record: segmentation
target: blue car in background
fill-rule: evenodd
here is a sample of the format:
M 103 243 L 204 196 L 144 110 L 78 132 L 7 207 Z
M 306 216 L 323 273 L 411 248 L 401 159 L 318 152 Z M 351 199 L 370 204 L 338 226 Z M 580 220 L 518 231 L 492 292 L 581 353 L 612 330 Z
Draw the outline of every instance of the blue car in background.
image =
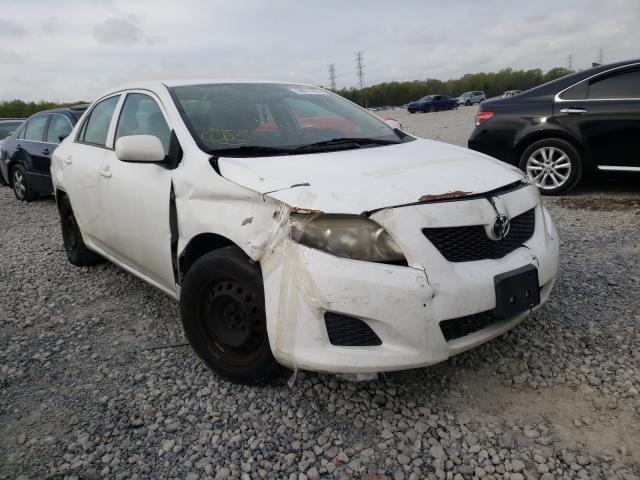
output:
M 86 109 L 88 105 L 80 105 L 69 108 L 62 108 L 43 111 L 37 113 L 28 118 L 17 130 L 5 139 L 0 152 L 0 168 L 2 175 L 8 182 L 18 200 L 30 202 L 38 198 L 40 194 L 48 195 L 53 193 L 52 181 L 50 172 L 51 154 L 60 142 L 69 135 L 75 125 Z
M 416 101 L 412 102 L 407 105 L 407 109 L 409 113 L 422 112 L 426 112 L 442 110 L 450 110 L 457 107 L 457 99 L 455 99 L 445 95 L 428 95 Z

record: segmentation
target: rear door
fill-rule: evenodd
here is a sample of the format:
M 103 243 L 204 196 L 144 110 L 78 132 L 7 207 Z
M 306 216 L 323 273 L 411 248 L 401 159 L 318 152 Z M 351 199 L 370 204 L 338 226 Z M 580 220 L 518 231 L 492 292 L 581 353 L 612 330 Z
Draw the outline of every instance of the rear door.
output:
M 113 135 L 112 118 L 121 97 L 120 93 L 105 98 L 96 103 L 84 119 L 76 136 L 73 148 L 68 150 L 70 153 L 62 155 L 62 173 L 64 180 L 64 187 L 69 197 L 74 213 L 79 224 L 85 240 L 103 250 L 105 249 L 104 239 L 109 228 L 108 222 L 105 216 L 97 194 L 99 182 L 103 178 L 100 174 L 102 166 L 111 150 L 111 144 L 109 140 Z
M 44 141 L 44 136 L 48 120 L 50 116 L 48 114 L 34 115 L 28 122 L 19 139 L 16 149 L 29 175 L 38 176 L 44 175 L 49 176 L 50 160 L 50 151 Z
M 171 257 L 171 236 L 169 222 L 169 214 L 172 172 L 163 165 L 149 163 L 123 162 L 117 158 L 112 148 L 105 157 L 101 171 L 103 176 L 97 192 L 101 207 L 101 212 L 110 227 L 105 238 L 106 247 L 113 256 L 165 289 L 175 292 L 175 282 Z M 118 116 L 115 131 L 113 145 L 122 137 L 132 135 L 153 135 L 159 138 L 168 155 L 171 132 L 164 109 L 158 98 L 150 92 L 136 90 L 127 93 Z
M 604 170 L 640 170 L 640 105 L 640 68 L 632 67 L 608 72 L 580 83 L 561 93 L 554 107 L 554 115 L 558 121 L 582 140 L 586 152 L 598 168 Z

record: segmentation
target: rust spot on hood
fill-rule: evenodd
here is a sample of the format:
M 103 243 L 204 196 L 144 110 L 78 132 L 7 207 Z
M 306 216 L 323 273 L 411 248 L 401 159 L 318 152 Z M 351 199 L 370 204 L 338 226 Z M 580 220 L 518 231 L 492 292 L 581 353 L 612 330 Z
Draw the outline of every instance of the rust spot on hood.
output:
M 291 211 L 292 213 L 301 214 L 305 214 L 318 215 L 324 213 L 318 210 L 317 210 L 301 208 L 297 207 L 293 207 Z
M 451 191 L 446 193 L 431 195 L 424 195 L 419 198 L 419 202 L 425 202 L 438 200 L 449 199 L 457 198 L 467 196 L 473 194 L 473 192 L 457 191 Z

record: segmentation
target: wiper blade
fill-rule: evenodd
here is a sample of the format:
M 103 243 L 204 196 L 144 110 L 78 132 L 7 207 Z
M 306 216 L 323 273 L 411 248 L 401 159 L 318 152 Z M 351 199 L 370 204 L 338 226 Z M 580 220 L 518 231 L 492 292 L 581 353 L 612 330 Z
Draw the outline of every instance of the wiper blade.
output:
M 298 150 L 310 149 L 321 147 L 337 145 L 350 144 L 358 146 L 358 147 L 366 145 L 388 145 L 400 143 L 395 141 L 374 138 L 348 137 L 338 137 L 340 138 L 335 138 L 297 147 Z
M 275 147 L 261 146 L 254 145 L 250 146 L 245 145 L 237 147 L 220 149 L 212 149 L 207 153 L 218 156 L 236 157 L 234 156 L 242 157 L 255 155 L 258 156 L 266 156 L 285 155 L 295 153 L 295 150 L 291 149 Z

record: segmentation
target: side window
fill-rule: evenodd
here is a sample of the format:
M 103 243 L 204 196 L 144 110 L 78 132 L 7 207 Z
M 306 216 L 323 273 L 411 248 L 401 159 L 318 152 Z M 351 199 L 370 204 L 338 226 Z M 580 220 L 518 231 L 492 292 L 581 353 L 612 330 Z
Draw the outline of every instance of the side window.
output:
M 567 100 L 583 100 L 586 98 L 587 90 L 587 82 L 583 81 L 565 91 L 561 96 L 562 99 Z
M 628 98 L 640 98 L 640 69 L 633 71 L 629 71 L 606 77 L 601 79 L 597 79 L 590 83 L 588 97 L 591 99 L 605 99 Z
M 154 99 L 145 94 L 133 93 L 129 93 L 126 98 L 120 116 L 116 130 L 115 139 L 125 136 L 134 135 L 153 135 L 160 139 L 164 148 L 165 154 L 168 154 L 171 132 L 158 105 Z
M 66 138 L 70 133 L 72 129 L 70 122 L 66 117 L 62 115 L 54 114 L 51 118 L 48 129 L 47 133 L 47 137 L 46 141 L 49 143 L 60 143 L 61 138 Z
M 42 141 L 45 127 L 47 120 L 47 115 L 39 115 L 29 120 L 24 130 L 23 137 L 25 140 Z
M 119 95 L 105 99 L 96 104 L 85 121 L 83 125 L 82 129 L 78 138 L 79 141 L 105 147 L 109 127 L 113 114 L 119 99 Z

